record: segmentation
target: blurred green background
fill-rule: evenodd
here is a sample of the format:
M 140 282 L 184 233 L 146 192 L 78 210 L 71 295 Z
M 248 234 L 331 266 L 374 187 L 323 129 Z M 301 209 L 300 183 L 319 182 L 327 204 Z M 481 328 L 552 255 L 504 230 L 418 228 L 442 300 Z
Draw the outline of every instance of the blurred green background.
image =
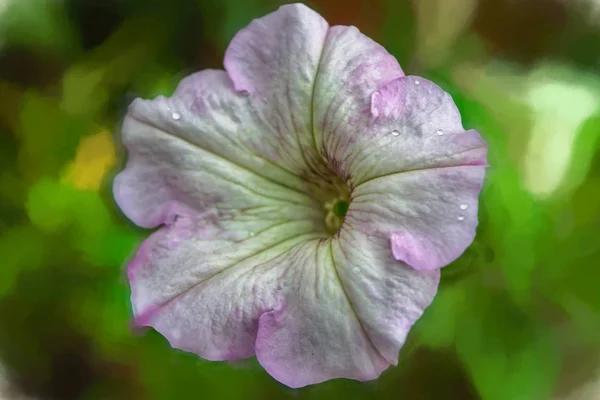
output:
M 497 400 L 600 399 L 600 256 L 600 4 L 599 0 L 319 0 L 307 3 L 333 24 L 354 25 L 386 47 L 400 61 L 406 73 L 425 76 L 451 93 L 462 113 L 465 127 L 478 129 L 490 145 L 490 168 L 481 198 L 480 225 L 475 241 L 461 258 L 445 269 L 438 297 L 412 331 L 397 368 L 390 368 L 379 380 L 367 383 L 339 380 L 297 390 L 286 388 L 269 377 L 254 360 L 215 364 L 170 348 L 166 340 L 152 330 L 132 330 L 128 288 L 123 266 L 147 232 L 134 228 L 118 211 L 110 195 L 110 181 L 125 159 L 118 140 L 119 125 L 128 104 L 135 98 L 171 94 L 181 77 L 203 68 L 221 68 L 225 47 L 237 30 L 283 3 L 273 0 L 0 0 L 0 399 L 408 399 Z

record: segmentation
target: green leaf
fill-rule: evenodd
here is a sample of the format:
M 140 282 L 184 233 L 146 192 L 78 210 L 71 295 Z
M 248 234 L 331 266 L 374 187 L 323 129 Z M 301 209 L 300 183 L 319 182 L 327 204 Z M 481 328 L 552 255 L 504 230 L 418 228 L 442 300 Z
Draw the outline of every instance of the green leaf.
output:
M 10 292 L 12 287 L 22 270 L 36 268 L 43 264 L 47 252 L 46 243 L 41 233 L 28 224 L 22 226 L 14 227 L 0 236 L 0 255 L 2 258 L 2 264 L 0 270 L 0 298 Z
M 224 13 L 225 19 L 222 24 L 221 33 L 219 44 L 226 45 L 240 29 L 246 26 L 254 19 L 273 11 L 272 7 L 265 7 L 261 5 L 261 1 L 257 0 L 248 0 L 241 2 L 238 0 L 224 0 Z
M 110 100 L 117 94 L 129 86 L 139 74 L 147 68 L 151 68 L 160 51 L 164 49 L 170 38 L 173 22 L 171 12 L 160 12 L 155 10 L 128 20 L 107 40 L 100 46 L 88 54 L 79 62 L 70 67 L 63 79 L 63 93 L 62 106 L 67 112 L 94 118 L 106 111 Z
M 526 301 L 530 295 L 532 274 L 538 263 L 540 241 L 545 236 L 551 236 L 547 229 L 547 217 L 544 213 L 544 205 L 536 200 L 522 187 L 520 178 L 515 170 L 500 167 L 490 172 L 488 185 L 483 192 L 483 205 L 488 211 L 489 230 L 486 239 L 495 245 L 497 254 L 496 263 L 503 270 L 507 285 L 513 298 L 519 302 Z
M 241 369 L 228 363 L 219 363 L 202 360 L 195 355 L 172 349 L 168 342 L 161 336 L 152 330 L 147 330 L 142 338 L 137 341 L 140 345 L 138 365 L 144 387 L 150 394 L 148 398 L 153 400 L 186 399 L 194 396 L 190 394 L 201 394 L 201 398 L 212 399 L 225 399 L 266 398 L 265 393 L 273 385 L 273 381 L 261 367 L 254 360 L 251 367 Z M 223 382 L 235 382 L 235 384 L 223 384 Z
M 22 110 L 20 116 L 20 125 L 19 133 L 21 141 L 21 146 L 19 156 L 19 170 L 29 185 L 43 176 L 57 176 L 66 162 L 74 158 L 78 143 L 82 135 L 90 130 L 90 123 L 68 115 L 61 110 L 55 99 L 43 96 L 33 91 L 29 91 L 24 95 Z
M 50 233 L 56 232 L 65 228 L 71 222 L 72 208 L 75 203 L 72 198 L 74 190 L 70 190 L 70 188 L 48 178 L 45 178 L 40 180 L 34 185 L 30 189 L 26 206 L 29 218 L 34 226 L 45 232 Z
M 524 187 L 518 164 L 511 160 L 513 156 L 511 138 L 528 131 L 528 126 L 521 123 L 529 112 L 527 108 L 511 100 L 504 94 L 490 88 L 481 89 L 497 102 L 508 115 L 514 116 L 512 123 L 500 122 L 497 117 L 498 111 L 493 112 L 481 102 L 458 90 L 446 76 L 446 87 L 452 95 L 463 115 L 464 126 L 478 130 L 487 142 L 489 147 L 488 158 L 489 165 L 481 196 L 480 217 L 482 223 L 478 230 L 478 239 L 490 246 L 495 258 L 491 266 L 502 270 L 504 280 L 499 284 L 504 284 L 515 301 L 526 304 L 531 298 L 533 273 L 539 263 L 544 247 L 552 237 L 551 223 L 547 204 L 534 198 Z
M 384 18 L 384 25 L 382 28 L 382 44 L 390 53 L 396 57 L 406 72 L 408 68 L 411 55 L 414 54 L 413 50 L 415 46 L 416 24 L 412 5 L 410 0 L 384 0 L 383 5 L 385 11 L 389 18 Z
M 457 352 L 472 378 L 474 384 L 483 400 L 547 400 L 553 391 L 559 373 L 560 359 L 556 341 L 550 328 L 519 310 L 499 294 L 484 293 L 480 295 L 477 302 L 470 302 L 471 311 L 463 318 L 457 338 Z
M 457 327 L 461 316 L 468 306 L 467 299 L 466 285 L 461 284 L 447 286 L 440 289 L 433 302 L 426 310 L 424 314 L 415 326 L 419 342 L 424 345 L 434 348 L 450 347 L 454 344 L 456 336 Z
M 64 2 L 48 0 L 4 0 L 6 9 L 0 12 L 0 37 L 9 42 L 46 50 L 50 50 L 69 54 L 78 50 L 79 46 L 77 34 L 70 23 L 63 7 Z

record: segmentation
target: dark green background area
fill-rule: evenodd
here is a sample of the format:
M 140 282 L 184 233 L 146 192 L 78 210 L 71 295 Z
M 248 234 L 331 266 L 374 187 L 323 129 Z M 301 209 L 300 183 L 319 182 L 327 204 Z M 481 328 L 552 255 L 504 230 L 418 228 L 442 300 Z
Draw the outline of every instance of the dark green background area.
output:
M 597 1 L 505 0 L 319 0 L 308 3 L 333 24 L 354 25 L 386 47 L 400 61 L 406 73 L 430 78 L 452 95 L 461 112 L 465 127 L 479 130 L 490 146 L 489 169 L 481 199 L 478 235 L 462 257 L 443 270 L 439 294 L 409 336 L 398 366 L 388 369 L 379 380 L 365 383 L 337 380 L 297 390 L 285 388 L 265 373 L 254 359 L 228 363 L 209 362 L 171 348 L 166 340 L 154 331 L 133 329 L 124 264 L 147 233 L 134 227 L 119 213 L 110 193 L 111 180 L 125 159 L 118 142 L 119 123 L 133 98 L 170 95 L 181 77 L 203 68 L 221 68 L 224 51 L 233 34 L 252 20 L 276 9 L 282 2 L 261 0 L 0 0 L 0 398 L 16 399 L 23 394 L 40 399 L 390 399 L 525 400 L 570 399 L 584 383 L 598 379 L 597 363 L 600 347 L 600 6 Z M 93 175 L 94 160 L 111 159 L 99 145 L 96 155 L 76 159 L 81 143 L 100 132 L 115 138 L 116 156 L 103 173 Z M 70 166 L 97 184 L 83 187 L 66 178 Z

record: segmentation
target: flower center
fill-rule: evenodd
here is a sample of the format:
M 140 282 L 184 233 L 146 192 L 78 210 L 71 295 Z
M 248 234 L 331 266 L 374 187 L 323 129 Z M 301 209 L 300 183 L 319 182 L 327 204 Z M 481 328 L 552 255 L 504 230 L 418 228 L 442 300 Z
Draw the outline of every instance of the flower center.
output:
M 329 200 L 324 202 L 325 214 L 325 227 L 328 233 L 332 235 L 336 234 L 340 229 L 344 221 L 347 212 L 350 205 L 349 200 L 349 191 L 347 187 L 344 183 L 340 182 L 336 185 L 334 192 L 330 194 Z
M 339 231 L 343 224 L 350 205 L 350 189 L 346 182 L 328 165 L 324 164 L 315 167 L 303 177 L 307 185 L 307 193 L 314 199 L 316 203 L 322 205 L 323 214 L 322 221 L 324 223 L 317 228 L 328 236 L 333 236 Z
M 326 214 L 325 221 L 325 225 L 328 233 L 333 234 L 337 233 L 343 224 L 344 218 L 349 206 L 349 202 L 345 199 L 339 198 L 325 203 Z
M 344 200 L 339 200 L 339 201 L 335 203 L 332 209 L 334 215 L 338 217 L 342 217 L 343 218 L 345 216 L 348 209 L 349 205 L 348 201 Z

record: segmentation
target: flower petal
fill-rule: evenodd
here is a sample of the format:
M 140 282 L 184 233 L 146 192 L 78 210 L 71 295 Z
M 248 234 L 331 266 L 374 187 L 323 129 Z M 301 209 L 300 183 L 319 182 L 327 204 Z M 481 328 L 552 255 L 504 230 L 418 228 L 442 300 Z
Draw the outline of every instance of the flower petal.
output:
M 235 236 L 233 228 L 243 223 L 238 220 L 213 222 L 202 215 L 191 215 L 177 219 L 172 225 L 162 228 L 145 241 L 129 268 L 129 278 L 132 290 L 132 300 L 136 325 L 151 325 L 167 338 L 174 347 L 195 353 L 208 360 L 229 360 L 248 357 L 254 354 L 254 345 L 259 316 L 277 305 L 280 301 L 277 286 L 283 270 L 271 262 L 276 259 L 299 243 L 319 236 L 307 232 L 301 221 L 290 221 L 282 223 L 272 223 L 254 236 L 249 236 L 244 239 Z
M 300 387 L 336 378 L 349 378 L 363 381 L 377 378 L 390 364 L 373 345 L 355 313 L 341 284 L 332 250 L 331 241 L 323 240 L 309 242 L 297 247 L 283 261 L 289 263 L 289 269 L 281 280 L 286 295 L 283 302 L 275 309 L 261 316 L 256 345 L 256 354 L 260 363 L 274 378 L 291 387 Z
M 357 230 L 347 226 L 343 228 L 337 240 L 333 241 L 333 254 L 340 279 L 352 308 L 371 344 L 388 363 L 396 365 L 399 351 L 403 345 L 411 327 L 431 303 L 437 291 L 440 275 L 439 270 L 418 271 L 396 260 L 389 250 L 389 242 L 385 236 L 380 234 L 377 226 L 365 224 Z M 365 216 L 355 209 L 353 215 Z M 351 223 L 356 224 L 358 219 L 353 219 Z
M 300 234 L 246 257 L 231 247 L 235 245 L 221 236 L 217 227 L 208 225 L 197 226 L 192 219 L 178 219 L 174 226 L 162 229 L 146 242 L 137 257 L 130 274 L 137 324 L 152 326 L 167 338 L 172 346 L 195 353 L 208 360 L 229 360 L 251 356 L 255 351 L 259 361 L 272 376 L 288 386 L 299 387 L 341 377 L 363 380 L 375 379 L 390 364 L 373 345 L 355 314 L 341 285 L 332 254 L 332 242 Z M 187 238 L 174 248 L 169 244 L 179 239 L 183 230 Z M 196 226 L 190 239 L 190 226 Z M 273 237 L 280 232 L 272 231 Z
M 226 53 L 225 71 L 203 71 L 184 79 L 172 97 L 133 102 L 123 127 L 124 141 L 130 153 L 126 169 L 115 179 L 115 198 L 126 215 L 142 228 L 165 225 L 144 242 L 128 269 L 136 324 L 153 326 L 176 347 L 212 360 L 231 360 L 255 355 L 268 372 L 287 386 L 298 387 L 340 377 L 367 380 L 376 378 L 396 359 L 410 328 L 431 301 L 438 286 L 440 268 L 459 256 L 473 238 L 476 225 L 477 202 L 485 164 L 485 145 L 475 130 L 465 132 L 452 99 L 433 83 L 404 76 L 396 61 L 381 47 L 351 27 L 330 28 L 320 16 L 303 5 L 289 5 L 252 23 L 236 35 Z M 322 186 L 332 185 L 332 169 L 351 185 L 351 202 L 341 231 L 333 238 L 326 238 L 324 219 Z
M 460 256 L 471 243 L 474 238 L 477 224 L 478 196 L 482 187 L 486 166 L 469 165 L 409 171 L 372 179 L 355 189 L 349 210 L 346 217 L 347 229 L 355 229 L 368 232 L 372 235 L 387 240 L 395 258 L 418 270 L 431 270 L 443 267 Z
M 395 79 L 368 95 L 370 105 L 368 112 L 362 99 L 359 113 L 329 112 L 323 116 L 322 120 L 329 119 L 325 133 L 330 139 L 326 140 L 326 149 L 339 167 L 339 173 L 348 178 L 351 186 L 355 187 L 370 179 L 403 171 L 461 165 L 486 165 L 487 146 L 476 131 L 465 131 L 462 125 L 460 114 L 450 95 L 431 82 L 417 77 L 408 76 Z
M 370 121 L 371 94 L 391 81 L 404 75 L 396 59 L 380 45 L 361 33 L 356 27 L 335 26 L 330 28 L 324 48 L 315 85 L 315 91 L 313 107 L 316 139 L 320 149 L 331 164 L 344 166 L 347 148 L 352 148 L 353 144 L 368 132 L 363 132 L 365 123 Z M 348 175 L 346 169 L 342 168 L 336 171 L 345 179 Z
M 160 97 L 152 101 L 136 100 L 131 106 L 123 126 L 123 141 L 129 152 L 126 169 L 117 176 L 114 182 L 114 196 L 121 209 L 137 225 L 148 228 L 171 221 L 174 216 L 191 209 L 197 212 L 217 208 L 223 213 L 265 205 L 302 204 L 307 210 L 322 207 L 305 193 L 306 183 L 295 174 L 286 169 L 290 164 L 276 164 L 268 157 L 277 147 L 277 139 L 261 126 L 247 110 L 249 99 L 235 93 L 226 72 L 208 70 L 193 75 L 182 82 L 172 98 Z
M 249 26 L 239 31 L 230 44 L 225 55 L 224 64 L 237 90 L 249 93 L 254 100 L 253 106 L 262 114 L 278 135 L 283 152 L 292 160 L 297 168 L 304 169 L 308 167 L 318 174 L 323 167 L 322 159 L 316 152 L 312 129 L 312 103 L 315 79 L 328 28 L 327 22 L 318 14 L 302 4 L 284 5 L 276 11 L 252 22 Z

